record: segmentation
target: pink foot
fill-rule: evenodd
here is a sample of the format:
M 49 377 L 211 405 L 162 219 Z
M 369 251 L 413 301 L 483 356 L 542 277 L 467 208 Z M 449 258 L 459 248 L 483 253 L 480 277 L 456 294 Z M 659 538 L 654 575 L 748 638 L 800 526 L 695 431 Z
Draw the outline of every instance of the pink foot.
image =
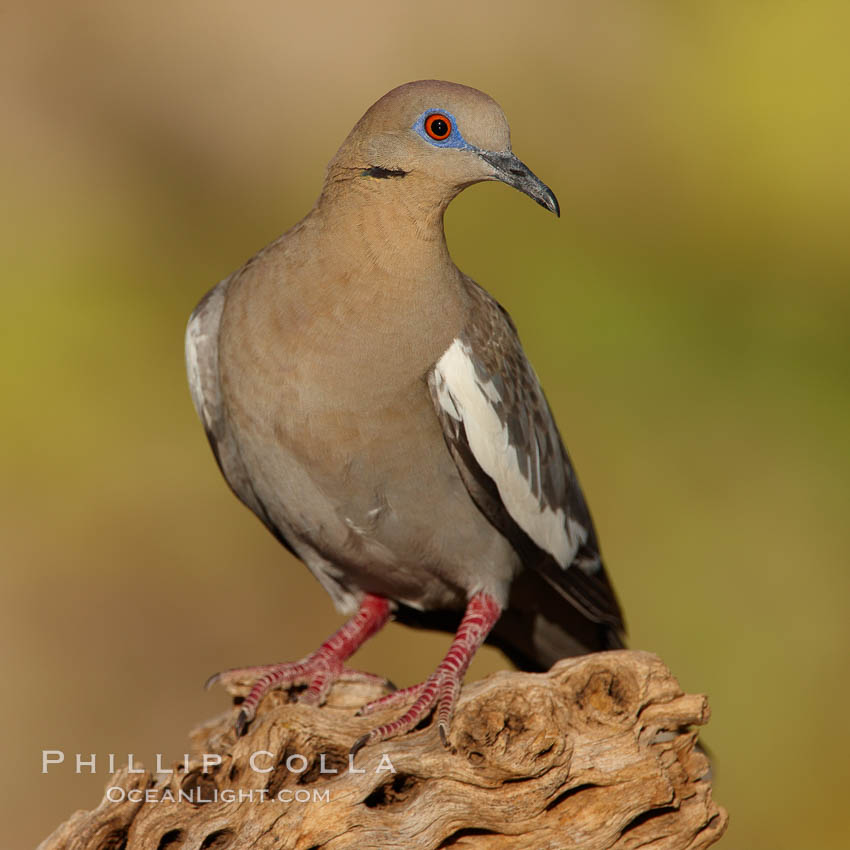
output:
M 343 664 L 366 640 L 383 626 L 389 617 L 389 605 L 386 599 L 369 594 L 364 597 L 358 613 L 345 624 L 315 652 L 298 662 L 276 664 L 232 669 L 215 675 L 208 680 L 207 687 L 217 682 L 225 684 L 248 678 L 257 679 L 241 705 L 236 724 L 237 737 L 243 735 L 248 725 L 254 718 L 260 701 L 273 688 L 287 688 L 297 685 L 307 685 L 307 691 L 299 697 L 302 703 L 318 705 L 323 703 L 334 682 L 342 677 L 355 681 L 384 682 L 380 677 L 347 668 Z
M 369 714 L 376 710 L 395 706 L 415 699 L 410 708 L 398 719 L 374 729 L 357 740 L 351 750 L 352 755 L 368 744 L 379 742 L 411 730 L 434 709 L 442 743 L 446 745 L 449 726 L 463 678 L 474 654 L 483 642 L 501 614 L 501 607 L 492 596 L 481 592 L 472 597 L 448 653 L 432 675 L 423 683 L 395 692 L 363 706 L 358 714 Z

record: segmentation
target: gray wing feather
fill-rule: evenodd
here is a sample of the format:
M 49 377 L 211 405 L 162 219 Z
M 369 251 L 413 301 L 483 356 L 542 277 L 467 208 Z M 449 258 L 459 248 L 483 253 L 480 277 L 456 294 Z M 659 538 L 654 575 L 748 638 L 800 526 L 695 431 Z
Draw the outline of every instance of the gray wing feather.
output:
M 468 281 L 473 308 L 468 326 L 429 374 L 429 386 L 449 450 L 474 501 L 495 527 L 509 539 L 527 566 L 537 570 L 552 587 L 591 621 L 623 630 L 621 611 L 603 566 L 593 524 L 577 479 L 540 384 L 523 351 L 513 323 L 498 303 L 474 282 Z
M 272 532 L 290 551 L 294 551 L 277 527 L 273 524 L 265 507 L 257 495 L 250 476 L 242 459 L 237 441 L 229 425 L 221 391 L 218 354 L 219 330 L 231 276 L 221 282 L 204 296 L 191 315 L 186 329 L 185 344 L 186 367 L 192 400 L 218 464 L 227 482 L 237 497 L 258 516 Z

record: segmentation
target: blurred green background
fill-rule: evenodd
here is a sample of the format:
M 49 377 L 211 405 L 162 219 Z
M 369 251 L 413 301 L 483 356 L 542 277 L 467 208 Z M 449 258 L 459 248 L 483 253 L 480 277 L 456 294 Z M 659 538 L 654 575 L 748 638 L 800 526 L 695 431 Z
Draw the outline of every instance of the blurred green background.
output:
M 7 3 L 0 28 L 0 254 L 3 266 L 0 317 L 0 598 L 4 848 L 33 846 L 76 809 L 95 806 L 106 783 L 105 754 L 180 757 L 190 727 L 227 707 L 225 694 L 200 689 L 207 674 L 232 665 L 298 658 L 340 622 L 322 590 L 234 499 L 220 478 L 190 403 L 182 363 L 184 321 L 202 293 L 307 212 L 321 185 L 324 166 L 357 118 L 385 90 L 413 78 L 438 77 L 474 85 L 496 97 L 512 122 L 514 149 L 557 193 L 564 211 L 560 222 L 502 185 L 475 186 L 452 205 L 446 223 L 454 259 L 510 308 L 552 403 L 587 492 L 635 646 L 661 653 L 687 690 L 709 693 L 714 715 L 706 736 L 719 761 L 715 797 L 731 811 L 726 848 L 845 848 L 850 845 L 843 797 L 850 773 L 848 730 L 850 482 L 850 288 L 847 3 L 528 2 L 315 4 L 192 2 L 150 3 Z M 407 685 L 430 673 L 449 638 L 391 626 L 360 653 L 356 663 Z M 99 775 L 76 775 L 68 765 L 40 775 L 41 749 L 100 754 Z M 489 649 L 472 666 L 475 678 L 506 664 Z

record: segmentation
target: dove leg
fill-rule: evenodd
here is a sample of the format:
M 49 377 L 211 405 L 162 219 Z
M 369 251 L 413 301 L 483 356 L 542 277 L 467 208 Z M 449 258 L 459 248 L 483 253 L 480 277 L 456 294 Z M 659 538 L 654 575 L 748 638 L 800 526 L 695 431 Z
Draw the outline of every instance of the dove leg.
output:
M 255 678 L 252 689 L 241 705 L 236 724 L 237 734 L 242 735 L 255 714 L 259 703 L 270 690 L 298 685 L 308 685 L 300 701 L 317 705 L 323 702 L 333 683 L 344 674 L 346 678 L 383 682 L 381 678 L 374 675 L 346 669 L 343 664 L 362 644 L 386 623 L 390 615 L 389 602 L 384 598 L 367 593 L 362 602 L 359 611 L 313 653 L 297 662 L 233 669 L 214 675 L 207 683 L 208 687 L 217 682 L 225 684 L 247 678 Z
M 396 705 L 405 700 L 415 697 L 415 701 L 404 714 L 392 722 L 377 727 L 359 739 L 352 748 L 353 754 L 367 744 L 379 742 L 411 730 L 428 714 L 435 710 L 440 736 L 445 745 L 454 707 L 464 676 L 475 653 L 484 641 L 501 614 L 501 606 L 491 595 L 481 592 L 471 598 L 450 649 L 433 674 L 423 683 L 394 693 L 364 706 L 360 713 L 365 714 L 380 709 Z

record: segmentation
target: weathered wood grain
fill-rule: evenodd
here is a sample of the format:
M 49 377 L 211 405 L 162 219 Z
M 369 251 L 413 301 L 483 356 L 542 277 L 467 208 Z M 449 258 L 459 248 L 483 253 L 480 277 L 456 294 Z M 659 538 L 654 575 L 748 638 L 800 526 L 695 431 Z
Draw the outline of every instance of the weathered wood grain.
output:
M 458 850 L 543 850 L 547 848 L 693 850 L 716 843 L 726 828 L 727 813 L 712 800 L 708 761 L 696 744 L 697 728 L 710 717 L 706 697 L 684 694 L 666 666 L 653 654 L 621 650 L 564 660 L 546 674 L 500 673 L 464 688 L 446 748 L 433 726 L 360 751 L 350 770 L 348 750 L 356 739 L 384 716 L 355 717 L 354 708 L 379 694 L 358 683 L 338 682 L 323 708 L 303 707 L 278 691 L 266 699 L 244 738 L 235 739 L 232 711 L 191 732 L 192 758 L 169 775 L 117 773 L 109 782 L 111 796 L 90 812 L 77 812 L 40 845 L 40 850 L 318 850 L 381 848 L 454 848 Z M 202 754 L 222 763 L 203 772 Z

